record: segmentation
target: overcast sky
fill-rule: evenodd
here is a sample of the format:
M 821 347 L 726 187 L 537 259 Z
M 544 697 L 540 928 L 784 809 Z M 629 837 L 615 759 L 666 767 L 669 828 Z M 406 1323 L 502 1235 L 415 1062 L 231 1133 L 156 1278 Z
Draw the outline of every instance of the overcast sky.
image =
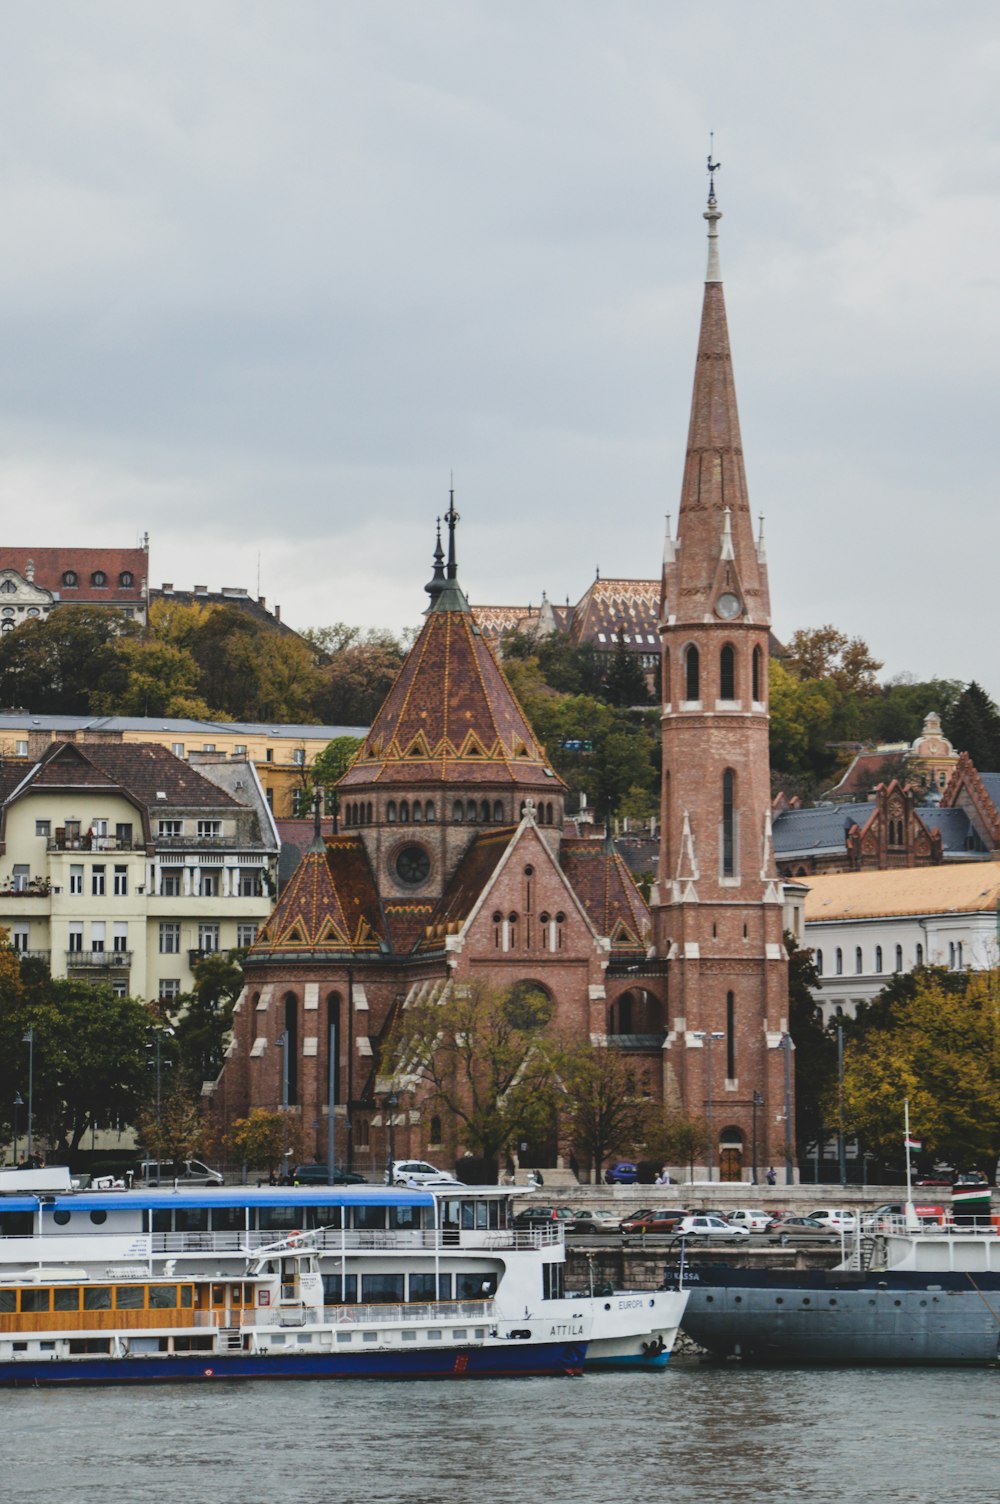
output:
M 49 0 L 0 8 L 0 496 L 6 543 L 132 545 L 149 530 L 151 584 L 257 587 L 298 628 L 340 620 L 396 628 L 419 623 L 438 515 L 455 472 L 462 582 L 476 603 L 577 600 L 594 576 L 656 576 L 666 513 L 677 511 L 705 263 L 705 156 L 715 129 L 722 257 L 751 503 L 766 519 L 776 632 L 832 622 L 867 639 L 888 673 L 977 678 L 1000 697 L 996 644 L 1000 187 L 1000 12 L 995 3 L 698 3 L 685 0 L 196 0 Z

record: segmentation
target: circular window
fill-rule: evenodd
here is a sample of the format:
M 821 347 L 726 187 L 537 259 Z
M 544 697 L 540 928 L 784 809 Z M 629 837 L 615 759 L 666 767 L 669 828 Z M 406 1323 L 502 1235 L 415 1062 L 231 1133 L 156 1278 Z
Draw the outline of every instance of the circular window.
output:
M 3 615 L 6 617 L 13 617 L 15 613 L 15 608 L 11 607 L 3 607 Z
M 40 614 L 40 609 L 36 607 L 29 607 L 26 613 L 28 617 L 38 617 Z
M 64 572 L 62 579 L 63 586 L 74 587 L 78 584 L 78 578 L 76 572 L 69 570 Z
M 102 587 L 106 585 L 107 581 L 106 574 L 100 570 L 95 570 L 91 576 L 91 582 L 94 587 Z
M 90 1211 L 90 1219 L 93 1224 L 97 1225 L 101 1225 L 107 1221 L 107 1212 L 102 1209 Z
M 120 586 L 128 588 L 134 586 L 134 579 L 133 574 L 129 571 L 123 571 L 119 577 L 119 582 Z
M 65 1209 L 61 1208 L 53 1212 L 53 1220 L 56 1225 L 63 1226 L 69 1223 L 71 1219 L 71 1212 Z
M 412 844 L 403 847 L 396 856 L 395 869 L 397 877 L 403 882 L 409 884 L 418 884 L 425 881 L 430 871 L 430 859 L 428 853 L 419 845 Z

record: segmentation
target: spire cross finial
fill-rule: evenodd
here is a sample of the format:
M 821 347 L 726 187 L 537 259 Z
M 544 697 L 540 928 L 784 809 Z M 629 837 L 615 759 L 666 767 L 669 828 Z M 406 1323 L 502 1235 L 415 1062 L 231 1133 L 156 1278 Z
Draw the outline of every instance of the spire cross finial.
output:
M 718 207 L 715 195 L 714 174 L 721 169 L 721 163 L 713 160 L 713 153 L 710 148 L 707 161 L 709 176 L 709 190 L 708 205 L 703 215 L 708 223 L 708 264 L 705 282 L 722 282 L 718 252 L 718 222 L 722 214 Z M 710 143 L 714 143 L 714 133 L 710 133 Z
M 709 203 L 713 202 L 715 197 L 714 174 L 721 169 L 721 162 L 713 162 L 714 140 L 714 132 L 710 132 L 710 149 L 707 160 L 707 168 L 709 175 Z
M 449 493 L 449 508 L 445 515 L 445 521 L 448 527 L 449 535 L 447 574 L 447 580 L 455 580 L 457 576 L 457 571 L 455 541 L 455 528 L 460 519 L 454 505 L 454 487 L 452 486 Z

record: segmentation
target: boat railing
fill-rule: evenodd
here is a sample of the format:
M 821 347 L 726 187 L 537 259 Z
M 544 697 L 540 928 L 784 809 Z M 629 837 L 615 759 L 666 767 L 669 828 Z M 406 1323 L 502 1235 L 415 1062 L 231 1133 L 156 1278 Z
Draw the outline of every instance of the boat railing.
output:
M 303 1325 L 308 1322 L 346 1329 L 384 1325 L 426 1324 L 440 1322 L 493 1322 L 496 1318 L 496 1308 L 493 1300 L 379 1304 L 369 1303 L 314 1307 L 301 1305 L 248 1309 L 240 1313 L 240 1324 L 245 1328 L 271 1328 Z
M 345 1229 L 327 1228 L 311 1231 L 306 1229 L 234 1231 L 158 1232 L 151 1234 L 151 1252 L 154 1256 L 199 1253 L 234 1253 L 253 1252 L 287 1241 L 295 1246 L 329 1252 L 379 1250 L 446 1252 L 461 1250 L 523 1250 L 551 1246 L 562 1241 L 562 1230 L 556 1224 L 521 1229 Z

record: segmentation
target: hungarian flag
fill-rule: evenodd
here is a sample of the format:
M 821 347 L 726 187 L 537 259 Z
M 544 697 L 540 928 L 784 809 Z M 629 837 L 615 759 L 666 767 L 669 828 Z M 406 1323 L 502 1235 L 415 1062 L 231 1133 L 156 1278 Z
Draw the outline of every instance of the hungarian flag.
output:
M 905 1139 L 905 1147 L 909 1150 L 920 1151 L 922 1148 L 922 1141 L 908 1135 Z

